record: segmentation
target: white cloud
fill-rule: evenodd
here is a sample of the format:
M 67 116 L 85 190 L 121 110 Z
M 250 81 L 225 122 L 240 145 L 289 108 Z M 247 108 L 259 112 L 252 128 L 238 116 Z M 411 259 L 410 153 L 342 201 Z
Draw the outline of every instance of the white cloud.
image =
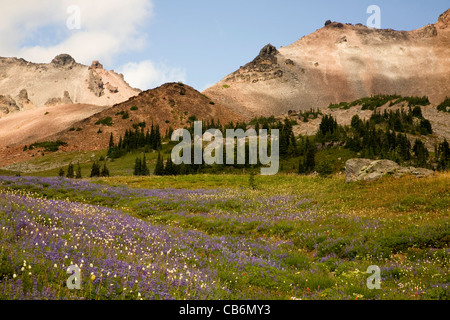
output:
M 139 28 L 153 16 L 153 6 L 151 0 L 41 0 L 21 0 L 19 1 L 11 1 L 0 10 L 0 56 L 14 56 L 21 57 L 34 62 L 49 62 L 59 53 L 67 53 L 71 55 L 79 62 L 89 65 L 92 60 L 100 60 L 107 64 L 112 63 L 117 54 L 130 50 L 137 50 L 144 45 L 146 34 Z M 66 11 L 72 5 L 79 6 L 81 15 L 81 30 L 68 30 L 67 21 L 72 15 Z M 57 36 L 59 40 L 51 45 L 42 45 L 35 37 L 43 32 L 48 36 Z
M 123 74 L 125 79 L 131 86 L 144 90 L 150 89 L 167 82 L 186 82 L 186 72 L 184 69 L 176 68 L 172 68 L 162 64 L 157 65 L 151 61 L 147 60 L 137 63 L 127 63 L 117 71 Z
M 143 26 L 149 22 L 153 15 L 153 5 L 152 0 L 22 0 L 10 1 L 0 9 L 0 56 L 11 56 L 23 58 L 29 61 L 41 63 L 48 63 L 57 55 L 63 53 L 69 54 L 78 62 L 88 65 L 94 60 L 99 60 L 106 66 L 115 64 L 118 71 L 124 74 L 125 79 L 131 86 L 146 90 L 170 81 L 186 81 L 186 73 L 184 69 L 174 68 L 147 60 L 137 63 L 132 62 L 118 67 L 122 62 L 117 62 L 117 57 L 122 53 L 136 52 L 147 44 L 147 35 Z M 73 19 L 74 12 L 67 9 L 73 6 L 78 6 L 80 15 L 78 19 Z M 68 25 L 73 26 L 74 21 L 80 21 L 80 29 L 69 29 Z M 41 40 L 45 37 L 47 42 Z

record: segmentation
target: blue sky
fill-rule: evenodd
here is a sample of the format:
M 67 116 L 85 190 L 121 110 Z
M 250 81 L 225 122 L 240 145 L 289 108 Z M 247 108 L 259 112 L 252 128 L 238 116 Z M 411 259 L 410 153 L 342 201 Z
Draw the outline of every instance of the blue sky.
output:
M 62 50 L 72 55 L 77 61 L 87 64 L 99 58 L 106 68 L 122 72 L 131 84 L 145 90 L 168 81 L 182 81 L 200 90 L 214 83 L 253 59 L 264 45 L 270 43 L 278 47 L 288 45 L 322 27 L 327 19 L 347 23 L 366 23 L 369 16 L 366 12 L 369 5 L 378 5 L 381 10 L 381 27 L 399 30 L 412 30 L 437 21 L 438 16 L 450 7 L 449 0 L 417 0 L 413 1 L 353 0 L 342 1 L 246 0 L 211 1 L 203 0 L 97 0 L 94 5 L 91 0 L 21 0 L 0 12 L 0 56 L 18 56 L 34 62 L 47 62 Z M 68 30 L 65 23 L 68 17 L 67 7 L 73 4 L 78 5 L 81 13 L 80 29 Z

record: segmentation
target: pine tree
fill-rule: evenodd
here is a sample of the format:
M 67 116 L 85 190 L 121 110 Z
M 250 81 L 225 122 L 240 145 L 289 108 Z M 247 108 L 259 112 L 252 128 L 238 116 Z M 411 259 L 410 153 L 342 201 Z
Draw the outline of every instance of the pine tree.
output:
M 150 171 L 146 163 L 146 157 L 144 153 L 143 159 L 141 163 L 141 175 L 145 176 L 149 176 L 150 175 Z
M 141 176 L 142 174 L 142 162 L 140 158 L 138 156 L 135 160 L 134 173 L 135 176 Z
M 159 152 L 156 165 L 154 173 L 154 175 L 161 176 L 165 175 L 164 174 L 164 163 L 162 158 Z
M 113 135 L 113 133 L 111 133 L 109 142 L 108 153 L 107 152 L 108 156 L 113 152 L 113 151 L 115 147 Z
M 60 168 L 59 172 L 59 176 L 62 177 L 66 176 L 65 175 L 65 172 L 63 168 Z
M 426 166 L 429 155 L 429 153 L 424 143 L 420 140 L 416 139 L 413 147 L 413 151 L 416 159 L 416 162 L 417 166 L 421 167 Z
M 98 162 L 96 161 L 94 161 L 93 165 L 92 165 L 90 177 L 100 177 L 100 167 Z
M 304 164 L 304 160 L 303 158 L 305 157 L 300 157 L 299 159 L 298 170 L 298 174 L 302 174 L 306 173 L 305 167 Z
M 100 176 L 105 177 L 109 177 L 110 175 L 109 169 L 107 168 L 106 163 L 105 161 L 100 175 Z
M 79 163 L 78 161 L 76 172 L 76 174 L 75 178 L 77 179 L 81 179 L 82 177 L 81 168 Z
M 70 163 L 68 167 L 67 173 L 66 177 L 72 179 L 75 177 L 74 172 L 74 167 L 72 163 Z
M 308 150 L 306 152 L 304 164 L 305 170 L 306 172 L 310 172 L 314 171 L 315 167 L 315 162 L 316 146 L 313 144 L 309 144 Z
M 170 156 L 169 156 L 167 161 L 166 162 L 164 170 L 164 175 L 175 175 L 175 169 L 174 165 Z

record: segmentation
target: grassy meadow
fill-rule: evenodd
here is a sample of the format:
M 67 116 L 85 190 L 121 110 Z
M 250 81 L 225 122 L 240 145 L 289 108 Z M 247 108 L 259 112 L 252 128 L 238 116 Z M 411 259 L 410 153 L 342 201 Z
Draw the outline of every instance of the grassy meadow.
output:
M 336 174 L 326 178 L 283 173 L 275 176 L 255 176 L 254 188 L 250 188 L 249 174 L 228 174 L 151 177 L 120 176 L 77 180 L 55 177 L 52 171 L 33 177 L 1 176 L 0 184 L 0 299 L 332 299 L 430 299 L 445 300 L 449 298 L 449 243 L 450 173 L 440 173 L 428 178 L 418 179 L 411 177 L 395 178 L 387 177 L 375 182 L 346 184 L 344 174 Z M 68 267 L 75 264 L 81 267 L 81 290 L 69 290 L 66 285 Z M 366 269 L 374 264 L 381 269 L 381 289 L 368 290 Z M 108 165 L 112 172 L 115 164 L 111 161 Z M 130 163 L 136 158 L 130 154 Z

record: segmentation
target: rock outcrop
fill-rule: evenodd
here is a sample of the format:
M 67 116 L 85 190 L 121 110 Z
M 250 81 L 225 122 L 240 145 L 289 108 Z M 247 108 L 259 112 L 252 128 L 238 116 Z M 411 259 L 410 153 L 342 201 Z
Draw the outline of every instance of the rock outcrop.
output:
M 367 181 L 374 181 L 379 179 L 384 176 L 389 175 L 399 177 L 409 174 L 418 177 L 424 177 L 432 175 L 434 171 L 422 168 L 406 167 L 402 167 L 393 161 L 387 160 L 354 159 L 351 159 L 346 162 L 346 182 Z
M 4 113 L 5 114 L 9 114 L 10 112 L 19 111 L 20 109 L 17 104 L 15 100 L 9 95 L 0 95 L 0 112 Z
M 92 63 L 90 68 L 93 69 L 103 69 L 103 65 L 99 62 L 100 61 L 94 60 Z
M 99 97 L 103 96 L 104 92 L 104 84 L 101 77 L 95 71 L 91 69 L 90 71 L 89 78 L 89 85 L 88 87 L 92 92 L 95 96 Z
M 60 54 L 53 59 L 51 63 L 56 67 L 59 68 L 64 68 L 71 69 L 76 63 L 76 62 L 70 55 L 66 54 Z
M 50 106 L 66 104 L 73 104 L 73 102 L 68 91 L 64 91 L 64 94 L 62 98 L 61 97 L 51 98 L 45 103 L 46 106 Z

